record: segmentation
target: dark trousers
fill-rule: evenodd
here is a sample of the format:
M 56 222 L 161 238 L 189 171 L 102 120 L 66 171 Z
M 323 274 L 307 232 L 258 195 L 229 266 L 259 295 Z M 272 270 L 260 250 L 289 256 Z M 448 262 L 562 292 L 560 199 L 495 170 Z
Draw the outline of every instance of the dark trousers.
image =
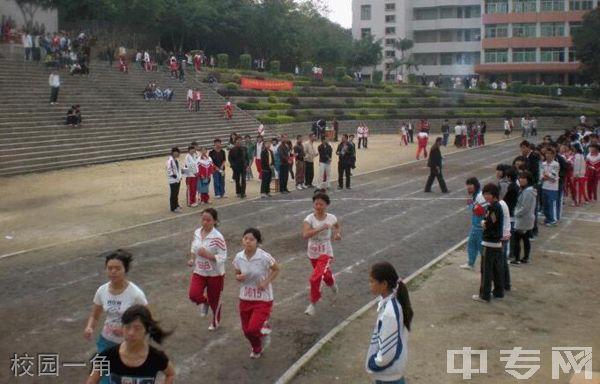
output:
M 510 244 L 510 240 L 502 240 L 502 252 L 503 272 L 504 270 L 503 277 L 504 291 L 511 291 L 511 279 L 509 265 L 509 261 L 511 249 Z
M 524 253 L 523 260 L 528 262 L 529 258 L 531 246 L 530 243 L 531 231 L 525 231 L 515 230 L 512 237 L 512 246 L 513 244 L 512 254 L 516 262 L 517 261 L 521 261 L 520 255 L 521 251 L 521 240 L 523 243 L 523 247 Z
M 280 165 L 279 176 L 279 184 L 280 182 L 279 188 L 280 192 L 283 192 L 288 190 L 287 186 L 289 174 L 289 166 L 287 163 L 283 163 Z
M 178 198 L 180 187 L 180 182 L 176 182 L 178 183 L 171 183 L 169 184 L 170 188 L 170 207 L 171 211 L 173 211 L 178 208 L 179 208 Z
M 358 138 L 358 146 L 359 150 L 361 147 L 361 143 L 364 148 L 367 148 L 368 142 L 368 138 L 366 137 L 361 137 L 363 138 Z
M 270 192 L 270 185 L 272 177 L 272 173 L 270 169 L 262 169 L 262 173 L 261 186 L 260 193 L 263 194 L 269 194 Z
M 493 296 L 500 298 L 504 296 L 504 263 L 502 251 L 502 248 L 495 248 L 484 246 L 482 248 L 481 271 L 480 298 L 490 302 L 492 290 L 492 281 L 493 283 Z
M 448 143 L 449 133 L 443 133 L 443 137 L 442 144 L 443 146 L 447 146 Z
M 237 195 L 245 195 L 246 193 L 246 169 L 244 168 L 239 169 L 234 167 L 233 172 L 233 178 L 235 182 L 236 194 Z
M 305 185 L 312 185 L 314 177 L 314 162 L 305 161 Z
M 60 87 L 51 87 L 51 89 L 50 102 L 53 103 L 57 102 L 57 100 L 59 93 Z
M 441 169 L 438 170 L 436 167 L 431 167 L 430 170 L 430 174 L 427 180 L 425 188 L 425 191 L 429 192 L 431 189 L 434 179 L 437 178 L 441 191 L 445 193 L 448 192 L 448 191 Z
M 338 161 L 338 184 L 339 188 L 343 188 L 343 182 L 344 176 L 345 174 L 346 188 L 350 188 L 350 175 L 351 165 L 349 164 L 343 163 L 342 161 Z
M 408 140 L 410 143 L 414 143 L 414 130 L 408 130 Z

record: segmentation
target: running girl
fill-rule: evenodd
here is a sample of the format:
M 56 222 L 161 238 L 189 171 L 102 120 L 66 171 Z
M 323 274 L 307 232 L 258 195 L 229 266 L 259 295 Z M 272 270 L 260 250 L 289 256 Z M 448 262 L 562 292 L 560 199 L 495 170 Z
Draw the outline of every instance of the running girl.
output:
M 413 313 L 406 285 L 400 280 L 393 266 L 387 262 L 375 263 L 371 268 L 369 279 L 369 285 L 372 293 L 380 297 L 377 312 L 377 319 L 371 339 L 366 361 L 366 370 L 376 382 L 374 383 L 405 384 L 404 373 L 407 362 L 407 340 Z
M 188 263 L 188 267 L 194 267 L 189 288 L 189 297 L 191 301 L 199 305 L 201 318 L 207 316 L 209 307 L 212 311 L 213 317 L 208 329 L 212 331 L 218 329 L 221 318 L 221 304 L 220 299 L 224 284 L 225 266 L 225 261 L 227 257 L 227 249 L 224 237 L 216 228 L 218 221 L 218 215 L 216 209 L 208 208 L 201 212 L 201 227 L 195 230 Z
M 209 204 L 209 188 L 212 176 L 215 170 L 214 164 L 210 156 L 208 156 L 206 148 L 202 146 L 200 155 L 198 158 L 197 191 L 200 195 L 200 204 Z
M 123 339 L 123 332 L 121 318 L 124 312 L 130 307 L 134 305 L 148 305 L 146 297 L 143 291 L 137 285 L 127 280 L 127 275 L 132 259 L 132 255 L 126 251 L 119 249 L 106 255 L 105 260 L 105 269 L 109 282 L 99 287 L 95 294 L 93 301 L 94 305 L 83 335 L 90 341 L 98 322 L 103 311 L 107 314 L 101 333 L 96 341 L 97 352 L 100 353 L 121 343 Z M 103 378 L 103 383 L 108 383 L 107 379 Z
M 147 335 L 160 345 L 170 333 L 164 331 L 153 318 L 149 310 L 141 305 L 134 305 L 125 311 L 120 319 L 123 325 L 123 343 L 114 346 L 97 355 L 101 358 L 105 358 L 110 365 L 110 375 L 105 377 L 112 383 L 138 383 L 155 384 L 158 372 L 163 372 L 165 384 L 174 384 L 175 369 L 172 363 L 164 353 L 149 344 Z M 87 380 L 87 384 L 95 384 L 101 381 L 100 371 L 96 369 Z
M 242 244 L 244 249 L 237 254 L 233 262 L 237 281 L 241 283 L 239 296 L 240 300 L 239 307 L 242 329 L 252 348 L 250 358 L 258 360 L 270 343 L 270 330 L 269 319 L 272 311 L 273 299 L 272 282 L 277 276 L 280 269 L 279 265 L 273 257 L 258 246 L 262 241 L 262 236 L 259 230 L 252 228 L 248 228 L 243 232 Z
M 303 238 L 308 240 L 308 256 L 313 267 L 313 271 L 310 280 L 310 303 L 305 311 L 305 315 L 314 316 L 316 310 L 315 306 L 321 297 L 321 285 L 323 281 L 337 294 L 338 288 L 330 268 L 330 264 L 334 257 L 331 241 L 332 233 L 332 227 L 335 231 L 333 240 L 338 241 L 342 238 L 340 224 L 335 216 L 326 212 L 327 207 L 330 205 L 330 199 L 323 189 L 318 189 L 313 196 L 313 206 L 314 212 L 306 217 L 303 224 Z

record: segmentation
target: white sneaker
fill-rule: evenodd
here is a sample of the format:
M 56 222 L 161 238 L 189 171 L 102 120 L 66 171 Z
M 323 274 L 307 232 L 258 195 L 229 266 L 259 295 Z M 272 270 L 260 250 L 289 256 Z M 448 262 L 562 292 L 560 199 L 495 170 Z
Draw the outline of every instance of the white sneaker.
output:
M 303 188 L 299 185 L 297 185 L 296 188 L 296 190 L 302 190 Z
M 206 317 L 208 315 L 208 311 L 209 309 L 208 305 L 204 304 L 200 304 L 199 306 L 200 314 L 201 317 Z
M 330 287 L 333 293 L 336 294 L 338 293 L 339 289 L 336 281 L 331 287 Z
M 472 298 L 474 301 L 485 303 L 489 303 L 487 301 L 483 299 L 477 294 L 475 295 L 473 295 Z
M 261 353 L 257 353 L 251 352 L 250 357 L 252 359 L 259 359 L 261 357 Z
M 263 352 L 270 346 L 271 340 L 271 336 L 270 334 L 266 334 L 261 338 L 262 348 L 262 352 Z
M 314 316 L 316 311 L 315 305 L 312 303 L 311 302 L 307 308 L 304 313 L 309 316 Z
M 191 207 L 197 207 L 198 205 L 198 203 L 193 203 L 195 204 L 191 204 Z
M 467 263 L 464 264 L 460 266 L 461 269 L 470 270 L 474 270 L 474 266 L 472 266 Z
M 218 329 L 220 325 L 219 323 L 213 324 L 211 323 L 208 328 L 209 331 L 214 331 Z

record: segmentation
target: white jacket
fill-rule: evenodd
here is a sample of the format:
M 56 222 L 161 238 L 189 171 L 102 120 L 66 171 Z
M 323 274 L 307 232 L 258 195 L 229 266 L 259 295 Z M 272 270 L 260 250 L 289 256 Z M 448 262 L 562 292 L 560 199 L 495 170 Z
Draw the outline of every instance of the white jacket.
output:
M 198 172 L 198 161 L 197 156 L 188 153 L 185 158 L 182 172 L 184 176 L 189 177 L 195 177 Z
M 171 155 L 167 160 L 166 164 L 166 168 L 167 176 L 169 184 L 175 184 L 180 182 L 182 176 L 179 168 L 178 163 Z
M 585 176 L 586 170 L 585 158 L 584 158 L 583 154 L 577 153 L 574 155 L 573 162 L 573 176 L 577 178 L 580 178 Z
M 377 321 L 372 336 L 366 360 L 366 369 L 374 380 L 387 381 L 391 381 L 400 380 L 404 375 L 405 368 L 407 363 L 407 345 L 408 331 L 404 325 L 402 308 L 395 296 L 394 292 L 387 297 L 380 300 L 377 311 L 378 312 Z

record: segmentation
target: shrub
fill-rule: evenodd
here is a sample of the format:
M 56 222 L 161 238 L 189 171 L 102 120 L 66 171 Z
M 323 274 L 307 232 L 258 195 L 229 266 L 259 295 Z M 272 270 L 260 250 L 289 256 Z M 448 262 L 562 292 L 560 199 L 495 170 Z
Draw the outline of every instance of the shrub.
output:
M 287 74 L 285 74 L 284 79 L 290 81 L 294 81 L 295 78 L 293 74 L 289 73 Z
M 353 80 L 351 76 L 347 75 L 346 75 L 342 78 L 342 82 L 347 83 L 353 82 L 351 81 Z
M 337 93 L 337 87 L 334 85 L 332 85 L 328 87 L 328 90 L 333 93 Z
M 294 106 L 300 105 L 300 101 L 299 98 L 295 97 L 288 97 L 286 100 L 286 102 L 292 105 L 296 105 Z
M 228 54 L 224 53 L 221 53 L 217 55 L 217 66 L 220 68 L 228 68 L 228 58 L 229 58 Z
M 357 91 L 361 93 L 366 93 L 367 91 L 366 87 L 362 85 L 356 88 Z
M 457 103 L 457 104 L 461 105 L 465 105 L 466 103 L 466 98 L 464 94 L 459 94 L 456 99 Z
M 306 110 L 304 110 L 304 115 L 307 116 L 313 116 L 314 114 L 312 110 L 308 109 Z
M 238 83 L 240 83 L 241 79 L 241 75 L 238 73 L 234 73 L 232 76 L 232 81 Z
M 413 96 L 418 97 L 426 97 L 427 95 L 426 89 L 421 87 L 417 87 L 419 88 L 415 88 L 413 92 Z
M 398 115 L 398 111 L 396 109 L 392 108 L 388 108 L 387 110 L 386 108 L 386 114 L 392 116 L 396 116 Z
M 355 99 L 351 98 L 346 98 L 345 101 L 346 104 L 350 106 L 356 105 L 355 104 Z
M 425 102 L 425 105 L 429 107 L 435 107 L 439 106 L 440 103 L 438 97 L 434 96 L 431 96 L 427 98 Z
M 375 84 L 379 84 L 382 82 L 383 78 L 383 72 L 377 70 L 373 72 L 372 78 L 372 82 Z
M 249 97 L 251 98 L 247 98 L 246 101 L 248 103 L 253 103 L 255 104 L 259 102 L 259 100 L 258 99 L 254 97 Z
M 519 93 L 523 92 L 523 83 L 519 81 L 514 81 L 510 83 L 510 91 L 517 93 Z
M 400 105 L 408 105 L 410 104 L 410 100 L 407 98 L 401 98 L 397 99 L 397 104 Z
M 226 84 L 226 88 L 229 90 L 237 90 L 239 89 L 239 85 L 238 84 L 233 82 L 230 82 Z
M 447 116 L 450 117 L 454 117 L 456 114 L 454 110 L 447 110 L 446 113 Z
M 298 114 L 296 110 L 290 109 L 288 111 L 287 109 L 286 115 L 294 117 L 298 116 Z
M 252 56 L 249 54 L 241 54 L 240 57 L 240 68 L 248 70 L 251 70 L 252 68 Z
M 340 81 L 344 80 L 343 79 L 346 75 L 346 67 L 341 66 L 335 68 L 335 76 L 336 80 Z
M 305 76 L 312 76 L 312 71 L 313 63 L 310 61 L 306 61 L 302 62 L 302 74 Z
M 268 98 L 268 102 L 271 103 L 277 103 L 278 101 L 277 97 L 273 96 L 269 96 Z
M 378 98 L 372 98 L 371 101 L 373 104 L 377 104 L 381 103 L 381 100 Z
M 334 109 L 333 114 L 336 116 L 342 116 L 346 113 L 341 109 Z
M 393 91 L 393 87 L 391 85 L 387 85 L 384 87 L 384 91 L 387 93 L 392 93 Z
M 268 116 L 271 117 L 277 117 L 279 114 L 280 113 L 276 111 L 272 111 L 268 113 Z
M 503 115 L 506 117 L 511 117 L 515 116 L 515 115 L 514 111 L 513 111 L 509 109 L 508 109 L 504 111 Z
M 278 74 L 280 71 L 280 61 L 276 60 L 274 60 L 270 62 L 270 69 L 271 73 L 276 74 Z
M 359 113 L 361 113 L 359 114 L 365 116 L 369 115 L 369 111 L 365 109 L 361 109 Z
M 411 74 L 408 75 L 407 78 L 409 84 L 417 84 L 417 77 L 416 75 L 411 73 Z
M 533 114 L 533 116 L 540 116 L 542 113 L 542 108 L 538 107 L 535 107 L 532 112 Z
M 487 81 L 483 80 L 479 80 L 477 84 L 477 88 L 480 90 L 485 90 L 489 89 L 489 83 Z
M 301 89 L 301 93 L 310 94 L 312 93 L 312 88 L 307 86 L 303 86 Z

